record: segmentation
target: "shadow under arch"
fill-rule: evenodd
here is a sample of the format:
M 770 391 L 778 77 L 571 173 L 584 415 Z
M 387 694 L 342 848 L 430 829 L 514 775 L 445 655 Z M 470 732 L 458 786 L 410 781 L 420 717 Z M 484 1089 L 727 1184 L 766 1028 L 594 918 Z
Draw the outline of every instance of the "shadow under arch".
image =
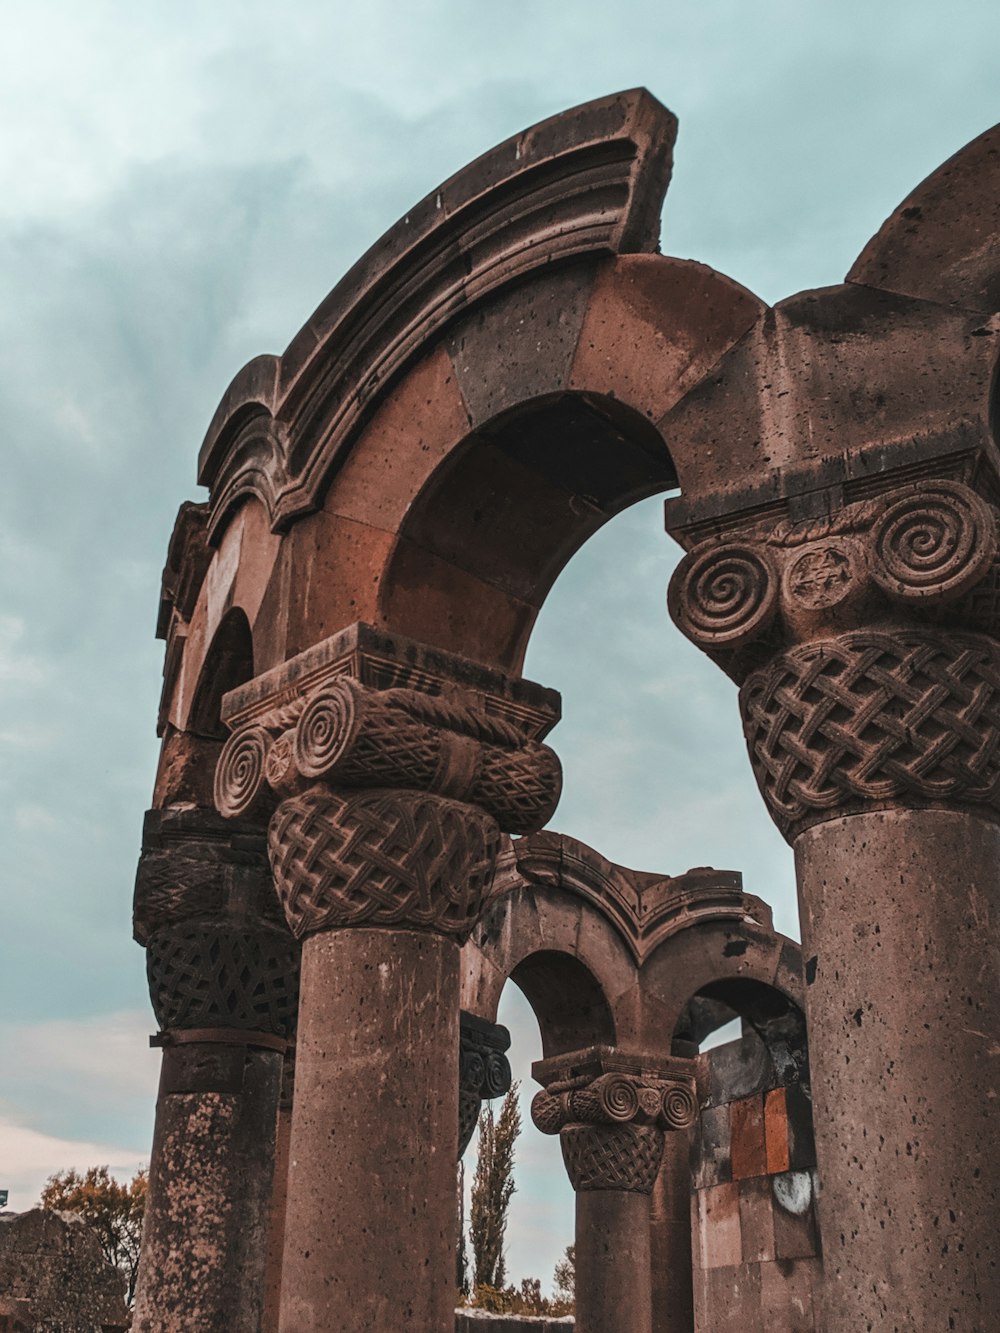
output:
M 429 623 L 440 624 L 453 649 L 472 653 L 476 646 L 462 636 L 469 619 L 491 627 L 491 655 L 505 670 L 519 671 L 536 616 L 553 584 L 570 559 L 599 528 L 639 500 L 677 488 L 677 473 L 661 433 L 637 410 L 607 395 L 566 391 L 527 400 L 493 418 L 473 432 L 429 478 L 408 509 L 380 584 L 380 621 L 395 632 L 420 639 Z M 462 603 L 459 615 L 453 605 L 457 597 Z
M 222 700 L 225 694 L 252 679 L 254 675 L 254 655 L 252 631 L 248 617 L 241 607 L 232 607 L 220 621 L 206 654 L 194 693 L 188 717 L 187 730 L 201 738 L 223 742 L 230 732 L 221 719 Z
M 525 996 L 537 1020 L 541 1036 L 543 1059 L 591 1044 L 613 1045 L 617 1037 L 610 1006 L 596 977 L 579 959 L 568 954 L 549 950 L 535 953 L 522 960 L 512 971 L 509 978 Z

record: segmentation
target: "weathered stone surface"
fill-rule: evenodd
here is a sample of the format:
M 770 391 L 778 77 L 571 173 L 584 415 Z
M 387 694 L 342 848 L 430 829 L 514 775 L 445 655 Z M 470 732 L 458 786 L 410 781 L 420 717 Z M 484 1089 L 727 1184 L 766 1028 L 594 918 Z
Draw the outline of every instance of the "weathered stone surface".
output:
M 323 932 L 307 939 L 303 951 L 303 1006 L 299 1026 L 280 1328 L 298 1333 L 366 1333 L 410 1328 L 443 1333 L 454 1321 L 454 1247 L 459 1035 L 458 1014 L 458 949 L 451 940 L 431 933 L 368 929 Z
M 96 1233 L 77 1215 L 36 1209 L 22 1214 L 0 1213 L 0 1328 L 11 1333 L 112 1333 L 129 1327 L 124 1278 L 103 1256 Z
M 146 1214 L 133 1327 L 137 1333 L 175 1333 L 182 1328 L 229 1333 L 235 1329 L 258 1329 L 261 1317 L 278 1103 L 282 1057 L 278 1051 L 193 1043 L 165 1049 L 150 1168 L 150 1196 L 158 1204 Z
M 819 1211 L 825 1244 L 827 1318 L 831 1328 L 906 1326 L 916 1310 L 924 1327 L 988 1329 L 1000 1304 L 1000 1278 L 995 1260 L 995 1222 L 1000 1195 L 994 1050 L 1000 1050 L 1000 960 L 997 877 L 1000 835 L 995 825 L 962 812 L 895 810 L 830 821 L 804 833 L 796 848 L 807 973 L 806 1001 L 813 1052 L 816 1147 L 823 1184 Z

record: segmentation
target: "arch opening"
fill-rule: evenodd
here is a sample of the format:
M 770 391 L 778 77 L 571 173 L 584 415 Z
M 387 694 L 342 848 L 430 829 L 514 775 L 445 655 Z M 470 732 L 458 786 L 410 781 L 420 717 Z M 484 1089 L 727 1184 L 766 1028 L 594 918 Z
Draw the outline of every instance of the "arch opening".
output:
M 429 479 L 408 510 L 382 583 L 380 609 L 387 628 L 424 641 L 433 626 L 435 641 L 454 651 L 519 673 L 535 618 L 558 575 L 588 538 L 614 516 L 644 498 L 677 488 L 676 469 L 660 433 L 642 414 L 610 397 L 582 392 L 550 395 L 522 403 L 476 430 Z
M 225 694 L 252 679 L 254 674 L 254 653 L 251 627 L 246 613 L 240 607 L 233 607 L 222 618 L 205 658 L 194 694 L 188 718 L 187 730 L 202 739 L 223 742 L 229 733 L 221 718 L 221 704 Z
M 615 1023 L 608 1000 L 593 973 L 576 957 L 547 949 L 529 955 L 512 970 L 509 978 L 525 996 L 537 1020 L 541 1037 L 543 1059 L 597 1044 L 614 1045 L 616 1038 Z

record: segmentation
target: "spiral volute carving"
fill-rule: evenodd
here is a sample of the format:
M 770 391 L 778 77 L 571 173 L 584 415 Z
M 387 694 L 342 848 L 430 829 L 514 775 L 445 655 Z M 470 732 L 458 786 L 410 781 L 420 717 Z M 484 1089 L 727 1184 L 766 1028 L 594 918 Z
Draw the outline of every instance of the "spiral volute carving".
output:
M 924 485 L 890 504 L 874 527 L 872 538 L 875 555 L 872 574 L 881 587 L 894 598 L 906 600 L 936 599 L 947 600 L 964 594 L 982 578 L 997 555 L 997 523 L 993 510 L 969 488 L 957 482 L 939 481 L 931 485 Z
M 222 750 L 216 769 L 214 781 L 214 798 L 216 807 L 225 818 L 236 818 L 249 812 L 259 803 L 266 788 L 265 767 L 271 743 L 270 735 L 263 727 L 250 726 L 234 733 L 227 741 Z
M 300 716 L 294 733 L 293 748 L 296 765 L 304 778 L 314 779 L 327 774 L 344 755 L 356 737 L 360 724 L 359 694 L 357 686 L 347 678 L 334 682 L 311 698 Z
M 767 629 L 777 611 L 779 583 L 773 565 L 765 552 L 752 545 L 739 543 L 713 544 L 707 549 L 695 550 L 684 558 L 675 571 L 668 588 L 668 604 L 672 618 L 692 641 L 704 648 L 738 648 Z

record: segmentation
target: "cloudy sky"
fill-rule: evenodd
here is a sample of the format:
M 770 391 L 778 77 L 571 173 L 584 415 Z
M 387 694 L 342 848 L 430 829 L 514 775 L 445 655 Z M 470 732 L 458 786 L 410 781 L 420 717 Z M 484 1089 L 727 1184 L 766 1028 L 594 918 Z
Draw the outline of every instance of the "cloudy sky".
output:
M 643 83 L 681 118 L 676 168 L 664 215 L 663 250 L 712 264 L 768 299 L 840 281 L 863 244 L 902 197 L 937 164 L 1000 117 L 1000 7 L 992 0 L 629 0 L 484 4 L 461 0 L 368 0 L 368 4 L 170 0 L 7 3 L 0 55 L 0 266 L 0 388 L 4 460 L 0 518 L 0 1178 L 15 1209 L 29 1207 L 50 1170 L 105 1161 L 126 1172 L 148 1156 L 156 1078 L 141 952 L 130 940 L 130 899 L 143 813 L 151 789 L 162 646 L 153 639 L 160 569 L 177 504 L 196 495 L 195 456 L 206 425 L 233 372 L 259 351 L 279 351 L 339 276 L 407 207 L 480 152 L 537 120 L 586 99 Z M 668 626 L 663 594 L 674 558 L 656 499 L 632 509 L 592 540 L 559 581 L 539 621 L 526 672 L 564 692 L 565 720 L 553 738 L 565 761 L 566 796 L 554 823 L 624 864 L 673 872 L 704 863 L 744 870 L 747 888 L 772 902 L 780 929 L 797 931 L 790 857 L 760 807 L 741 746 L 733 688 Z M 572 1232 L 572 1204 L 554 1143 L 525 1133 L 513 1216 L 510 1272 L 546 1277 Z M 506 1002 L 524 1078 L 538 1035 L 522 1003 Z

